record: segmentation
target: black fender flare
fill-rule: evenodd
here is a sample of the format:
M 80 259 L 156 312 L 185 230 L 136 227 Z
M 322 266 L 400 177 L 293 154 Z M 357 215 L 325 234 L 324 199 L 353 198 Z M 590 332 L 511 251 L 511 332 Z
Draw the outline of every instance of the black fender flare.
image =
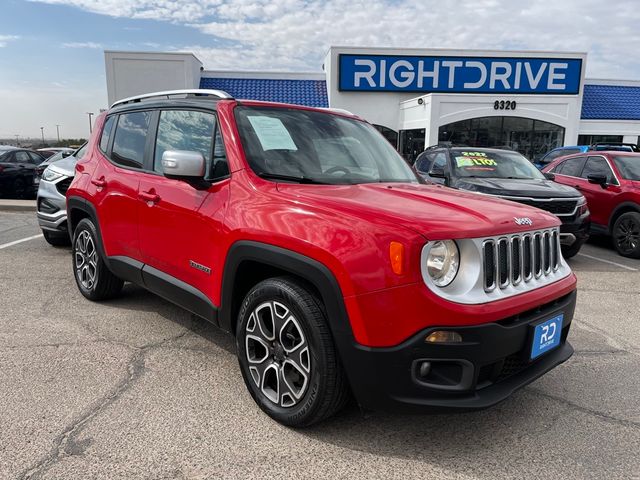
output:
M 229 249 L 227 254 L 222 277 L 221 302 L 222 308 L 219 317 L 219 324 L 221 328 L 234 334 L 233 329 L 234 319 L 232 318 L 234 301 L 234 288 L 237 278 L 237 274 L 242 263 L 246 261 L 255 262 L 284 271 L 301 278 L 315 287 L 319 293 L 324 306 L 332 335 L 340 353 L 344 352 L 344 348 L 353 348 L 355 341 L 344 302 L 342 291 L 334 275 L 328 267 L 314 259 L 290 250 L 261 242 L 241 240 L 234 243 Z

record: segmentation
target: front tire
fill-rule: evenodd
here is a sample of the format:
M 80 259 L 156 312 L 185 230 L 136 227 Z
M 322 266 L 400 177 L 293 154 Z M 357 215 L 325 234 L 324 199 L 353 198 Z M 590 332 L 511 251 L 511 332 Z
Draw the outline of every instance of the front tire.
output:
M 348 399 L 349 389 L 320 301 L 295 279 L 287 277 L 279 277 L 265 280 L 254 286 L 244 299 L 237 324 L 236 339 L 240 368 L 247 388 L 258 406 L 273 419 L 284 425 L 296 427 L 308 426 L 326 419 L 342 408 Z
M 124 282 L 113 274 L 107 267 L 98 249 L 97 230 L 93 222 L 85 218 L 79 222 L 74 232 L 72 247 L 72 261 L 75 280 L 82 295 L 91 300 L 96 301 L 112 298 L 120 292 L 123 286 Z
M 583 242 L 576 240 L 573 244 L 569 246 L 565 246 L 561 245 L 561 252 L 563 256 L 564 259 L 569 259 L 573 257 L 578 254 L 584 242 Z
M 636 212 L 628 212 L 621 215 L 615 222 L 612 233 L 614 246 L 620 255 L 631 258 L 640 258 L 640 213 Z

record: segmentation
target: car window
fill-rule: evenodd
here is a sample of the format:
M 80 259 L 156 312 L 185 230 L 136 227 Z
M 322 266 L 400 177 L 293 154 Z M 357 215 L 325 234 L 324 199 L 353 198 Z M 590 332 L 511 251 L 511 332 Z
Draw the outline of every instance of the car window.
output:
M 636 181 L 640 181 L 640 155 L 630 155 L 626 156 L 618 155 L 614 157 L 614 161 L 620 173 L 624 179 L 629 180 Z
M 128 167 L 141 168 L 143 163 L 146 139 L 151 116 L 151 112 L 133 112 L 119 115 L 114 140 L 111 158 L 117 164 Z
M 211 169 L 211 158 L 213 135 L 215 124 L 215 116 L 210 113 L 195 111 L 166 110 L 161 112 L 156 140 L 154 159 L 154 172 L 163 173 L 162 162 L 162 156 L 166 150 L 178 150 L 199 152 L 204 156 L 207 167 L 207 174 Z
M 75 152 L 74 157 L 78 160 L 82 159 L 84 156 L 86 152 L 87 148 L 87 143 L 86 143 Z
M 424 153 L 419 155 L 415 162 L 415 166 L 416 170 L 422 173 L 426 173 L 430 170 L 430 166 L 433 160 L 433 156 L 429 154 Z
M 432 165 L 430 169 L 430 171 L 438 167 L 443 170 L 446 168 L 446 164 L 447 160 L 446 154 L 443 152 L 439 152 L 434 155 L 434 160 Z
M 31 163 L 31 159 L 27 151 L 19 151 L 15 152 L 15 156 L 14 161 L 17 163 Z
M 605 175 L 607 178 L 607 183 L 613 183 L 614 179 L 612 171 L 605 159 L 601 157 L 589 157 L 584 166 L 582 172 L 581 177 L 587 179 L 589 175 Z
M 554 172 L 563 175 L 570 176 L 579 177 L 582 171 L 585 161 L 585 157 L 577 157 L 575 158 L 571 158 L 563 162 L 555 168 Z
M 44 158 L 36 153 L 32 152 L 28 152 L 28 154 L 31 158 L 31 163 L 38 165 L 44 161 Z
M 223 178 L 229 175 L 229 170 L 226 151 L 221 133 L 219 128 L 216 128 L 214 143 L 213 158 L 211 163 L 211 167 L 207 172 L 205 179 L 210 180 L 215 180 Z
M 102 132 L 99 147 L 102 152 L 106 154 L 111 134 L 112 129 L 115 122 L 115 116 L 109 116 L 106 121 Z

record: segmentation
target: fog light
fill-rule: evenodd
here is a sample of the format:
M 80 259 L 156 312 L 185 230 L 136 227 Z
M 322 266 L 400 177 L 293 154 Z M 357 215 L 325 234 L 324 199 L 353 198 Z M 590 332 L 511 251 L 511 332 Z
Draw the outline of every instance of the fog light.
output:
M 425 342 L 430 343 L 457 343 L 462 342 L 462 338 L 460 334 L 456 332 L 452 331 L 435 331 L 426 336 Z
M 431 362 L 425 361 L 420 364 L 419 371 L 419 375 L 422 377 L 427 377 L 431 370 Z

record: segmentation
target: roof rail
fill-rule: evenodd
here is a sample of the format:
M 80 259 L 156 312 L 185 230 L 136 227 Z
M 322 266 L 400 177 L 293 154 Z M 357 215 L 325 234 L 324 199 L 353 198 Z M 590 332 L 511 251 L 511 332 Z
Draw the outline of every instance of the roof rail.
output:
M 158 97 L 167 97 L 167 100 L 170 96 L 181 95 L 206 96 L 214 96 L 223 99 L 234 99 L 231 95 L 226 92 L 221 90 L 205 89 L 185 89 L 181 90 L 175 90 L 155 92 L 124 98 L 113 103 L 110 108 L 120 105 L 123 105 L 129 103 L 139 102 L 146 99 Z
M 356 116 L 355 114 L 345 109 L 340 108 L 326 107 L 318 107 L 322 110 L 328 111 L 336 113 L 346 114 L 352 116 Z

